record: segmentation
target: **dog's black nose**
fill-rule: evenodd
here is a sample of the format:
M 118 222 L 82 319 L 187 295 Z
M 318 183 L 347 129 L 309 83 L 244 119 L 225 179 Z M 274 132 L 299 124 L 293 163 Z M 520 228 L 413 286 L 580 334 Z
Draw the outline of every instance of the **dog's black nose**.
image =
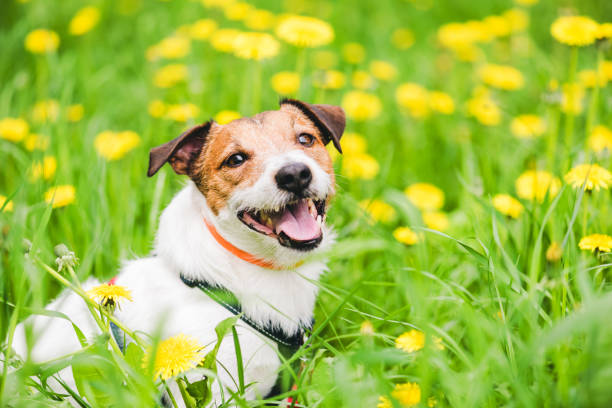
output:
M 312 174 L 310 168 L 306 165 L 302 163 L 292 163 L 282 167 L 276 174 L 275 179 L 279 188 L 300 195 L 309 185 L 312 179 Z

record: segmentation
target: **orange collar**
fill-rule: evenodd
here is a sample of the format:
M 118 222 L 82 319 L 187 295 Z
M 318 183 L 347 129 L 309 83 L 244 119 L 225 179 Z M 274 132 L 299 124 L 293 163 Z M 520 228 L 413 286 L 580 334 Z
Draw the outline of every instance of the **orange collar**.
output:
M 290 267 L 286 267 L 277 265 L 275 263 L 258 258 L 251 254 L 238 248 L 223 238 L 212 224 L 204 217 L 204 222 L 210 233 L 221 246 L 234 255 L 244 261 L 263 268 L 275 270 L 284 270 L 296 268 L 302 265 L 304 261 L 301 261 Z

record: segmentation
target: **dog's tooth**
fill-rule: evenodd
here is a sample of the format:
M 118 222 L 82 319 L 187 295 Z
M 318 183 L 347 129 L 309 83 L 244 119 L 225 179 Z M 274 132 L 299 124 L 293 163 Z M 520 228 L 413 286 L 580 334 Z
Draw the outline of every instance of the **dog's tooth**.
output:
M 320 226 L 322 223 L 322 219 L 321 215 L 317 215 L 316 220 L 316 221 Z

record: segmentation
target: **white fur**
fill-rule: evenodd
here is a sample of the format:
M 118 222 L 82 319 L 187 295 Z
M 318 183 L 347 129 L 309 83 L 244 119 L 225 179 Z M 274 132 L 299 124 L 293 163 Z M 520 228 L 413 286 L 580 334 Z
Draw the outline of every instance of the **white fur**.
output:
M 126 263 L 117 278 L 116 284 L 125 286 L 132 291 L 133 302 L 123 302 L 117 316 L 129 328 L 151 334 L 161 329 L 161 337 L 165 338 L 181 333 L 194 336 L 204 345 L 209 346 L 215 343 L 215 325 L 232 314 L 196 288 L 189 288 L 180 280 L 179 275 L 220 285 L 232 291 L 242 303 L 243 312 L 259 324 L 272 324 L 290 335 L 311 322 L 318 287 L 310 281 L 317 280 L 326 267 L 321 259 L 307 259 L 314 254 L 329 247 L 333 240 L 333 232 L 323 226 L 324 239 L 317 250 L 305 253 L 280 246 L 276 240 L 251 230 L 238 220 L 235 210 L 246 207 L 257 208 L 275 206 L 278 198 L 284 194 L 273 185 L 273 175 L 280 166 L 290 160 L 306 162 L 313 172 L 312 192 L 321 199 L 332 193 L 331 178 L 314 161 L 301 152 L 293 151 L 280 155 L 269 163 L 265 172 L 253 187 L 235 193 L 226 207 L 214 217 L 204 197 L 191 181 L 179 192 L 162 214 L 155 242 L 155 248 L 151 256 Z M 13 347 L 24 358 L 27 351 L 24 324 L 34 326 L 34 341 L 31 359 L 44 362 L 81 348 L 72 327 L 66 320 L 33 315 L 17 328 Z M 238 330 L 245 368 L 245 384 L 256 383 L 247 394 L 247 398 L 266 395 L 274 384 L 280 363 L 275 344 L 240 321 Z M 98 332 L 82 300 L 72 293 L 64 293 L 47 308 L 65 313 L 90 337 Z M 285 270 L 265 269 L 239 259 L 218 244 L 203 223 L 206 217 L 224 238 L 236 246 L 254 255 L 289 267 Z M 231 372 L 218 371 L 224 387 L 234 388 L 237 370 L 232 339 L 224 339 L 217 359 Z M 61 373 L 63 379 L 73 386 L 69 367 Z M 98 283 L 91 280 L 85 284 L 86 289 Z M 289 268 L 301 260 L 306 261 L 297 268 Z M 181 399 L 175 388 L 174 396 Z M 221 394 L 217 388 L 216 399 Z

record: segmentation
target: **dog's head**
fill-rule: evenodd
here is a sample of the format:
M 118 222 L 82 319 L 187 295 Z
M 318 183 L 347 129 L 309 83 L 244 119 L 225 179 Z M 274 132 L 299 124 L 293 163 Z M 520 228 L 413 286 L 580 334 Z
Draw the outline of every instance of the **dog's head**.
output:
M 307 252 L 318 248 L 326 233 L 325 216 L 330 199 L 334 193 L 335 183 L 332 162 L 325 147 L 330 141 L 340 151 L 340 141 L 345 125 L 344 111 L 336 106 L 305 103 L 297 100 L 283 100 L 279 110 L 262 112 L 252 117 L 239 119 L 222 126 L 212 121 L 192 128 L 175 139 L 151 150 L 148 176 L 153 175 L 168 161 L 176 173 L 188 175 L 204 196 L 215 220 L 227 239 L 254 248 L 246 242 L 253 241 L 257 243 L 254 249 L 262 255 L 279 255 L 277 249 Z

